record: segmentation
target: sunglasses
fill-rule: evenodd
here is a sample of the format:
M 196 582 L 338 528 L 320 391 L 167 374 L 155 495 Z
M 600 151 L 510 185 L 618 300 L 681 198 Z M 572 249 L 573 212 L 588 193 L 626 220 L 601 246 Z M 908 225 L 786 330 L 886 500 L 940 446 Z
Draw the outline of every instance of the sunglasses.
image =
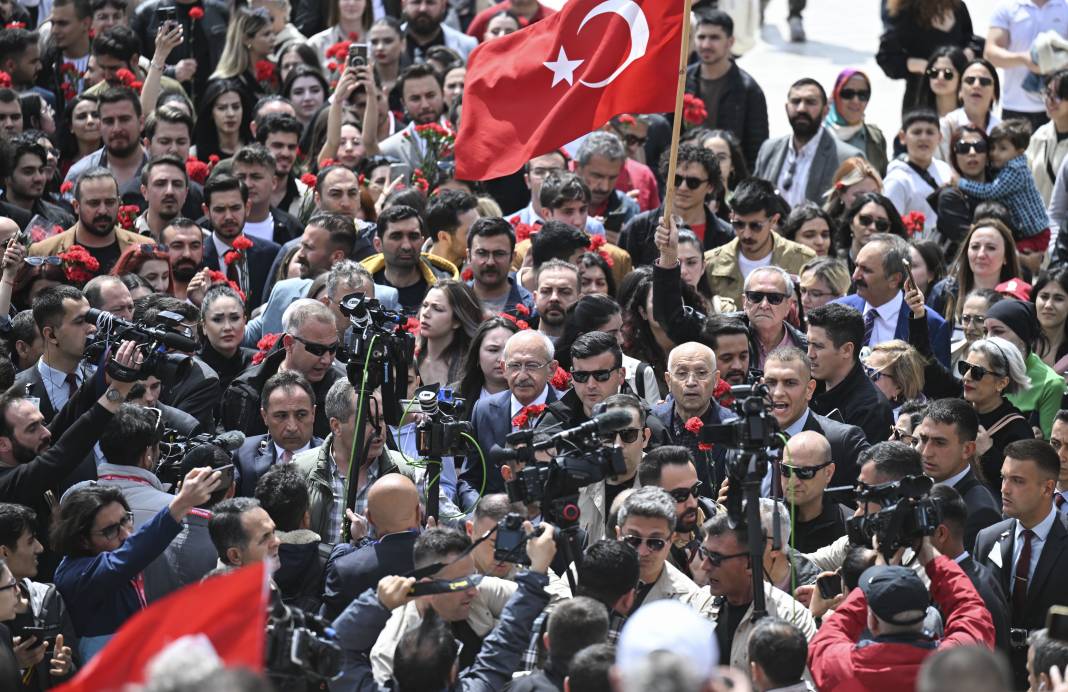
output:
M 974 324 L 979 327 L 984 327 L 986 317 L 982 315 L 977 315 L 963 314 L 960 319 L 962 324 Z
M 927 69 L 925 73 L 927 77 L 932 79 L 941 77 L 942 79 L 947 81 L 952 80 L 955 75 L 954 69 L 948 68 L 936 68 L 932 67 Z
M 757 306 L 766 299 L 770 305 L 779 305 L 787 298 L 786 294 L 757 291 L 744 291 L 744 295 L 747 300 Z
M 643 543 L 653 552 L 660 552 L 666 547 L 668 540 L 661 538 L 644 538 L 640 536 L 630 535 L 622 536 L 622 541 L 636 550 L 638 550 Z
M 981 380 L 989 374 L 1001 377 L 1004 375 L 999 375 L 995 372 L 984 367 L 972 364 L 962 360 L 957 363 L 957 370 L 962 378 L 968 376 L 975 381 Z
M 766 225 L 768 221 L 751 221 L 747 222 L 739 219 L 732 219 L 730 222 L 732 226 L 738 233 L 748 229 L 753 232 L 760 232 Z
M 874 225 L 877 231 L 882 233 L 887 232 L 890 228 L 890 224 L 889 220 L 875 217 L 867 214 L 862 214 L 857 217 L 857 220 L 862 227 L 870 227 Z
M 910 446 L 914 446 L 916 441 L 916 437 L 896 426 L 892 426 L 891 434 L 891 438 L 909 445 Z
M 614 442 L 617 435 L 620 437 L 621 441 L 627 444 L 633 443 L 638 439 L 642 429 L 638 428 L 628 428 L 598 435 L 604 444 L 610 444 Z
M 881 370 L 867 366 L 865 364 L 864 368 L 867 376 L 870 381 L 874 383 L 879 381 L 884 375 L 884 374 Z
M 863 102 L 869 102 L 871 95 L 871 90 L 842 89 L 839 93 L 840 98 L 843 100 L 849 100 L 858 99 Z
M 586 383 L 592 375 L 595 381 L 603 383 L 609 380 L 616 369 L 612 369 L 604 369 L 589 371 L 577 370 L 572 370 L 571 373 L 573 380 L 579 383 Z
M 55 256 L 31 256 L 23 258 L 23 262 L 31 266 L 42 266 L 46 264 L 56 266 L 60 266 L 63 262 L 62 258 Z
M 119 534 L 122 529 L 132 527 L 134 517 L 133 513 L 128 511 L 120 522 L 107 526 L 95 533 L 97 533 L 107 540 L 114 540 Z
M 332 355 L 336 353 L 340 345 L 337 341 L 330 345 L 310 342 L 296 335 L 292 335 L 293 339 L 300 342 L 309 353 L 317 357 L 321 357 L 328 353 Z
M 818 465 L 810 467 L 800 467 L 789 465 L 784 463 L 780 463 L 781 474 L 785 478 L 791 478 L 795 476 L 801 480 L 810 480 L 814 478 L 819 470 L 825 468 L 833 463 L 832 460 Z
M 993 79 L 989 77 L 973 76 L 967 76 L 969 77 L 964 77 L 963 82 L 968 85 L 974 85 L 977 83 L 983 87 L 990 87 L 993 83 Z
M 702 486 L 703 485 L 701 481 L 697 481 L 690 488 L 678 488 L 667 491 L 674 499 L 678 503 L 686 502 L 691 496 L 695 498 L 699 497 L 699 493 Z
M 985 141 L 980 140 L 971 142 L 959 141 L 954 145 L 954 152 L 961 155 L 971 153 L 976 153 L 980 154 L 988 152 L 988 147 Z
M 749 557 L 749 552 L 742 552 L 733 554 L 725 555 L 716 552 L 710 551 L 702 545 L 698 547 L 698 553 L 703 559 L 708 561 L 714 567 L 720 567 L 724 561 L 741 557 Z
M 168 246 L 161 244 L 153 244 L 143 243 L 139 245 L 140 251 L 147 254 L 151 254 L 157 252 L 168 252 L 169 250 Z
M 687 176 L 675 175 L 674 180 L 674 187 L 677 188 L 681 186 L 685 183 L 686 187 L 691 190 L 696 190 L 703 184 L 707 183 L 709 179 L 704 179 L 693 176 Z

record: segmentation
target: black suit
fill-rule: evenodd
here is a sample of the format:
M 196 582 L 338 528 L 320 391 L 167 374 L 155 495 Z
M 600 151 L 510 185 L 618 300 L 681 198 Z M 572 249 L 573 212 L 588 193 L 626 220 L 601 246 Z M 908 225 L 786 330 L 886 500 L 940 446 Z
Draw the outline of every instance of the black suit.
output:
M 391 575 L 406 574 L 414 568 L 413 547 L 418 534 L 413 530 L 388 535 L 375 542 L 369 542 L 354 551 L 351 546 L 337 545 L 324 571 L 324 592 L 322 614 L 332 621 L 354 600 L 368 588 L 376 587 L 382 577 Z
M 280 247 L 277 243 L 250 236 L 245 236 L 254 244 L 246 252 L 246 260 L 248 268 L 248 293 L 246 303 L 246 310 L 250 311 L 261 304 L 264 300 L 266 295 L 264 291 L 268 281 L 270 269 Z M 211 269 L 219 271 L 220 261 L 213 237 L 209 237 L 204 244 L 203 265 Z
M 1044 627 L 1048 609 L 1054 605 L 1068 605 L 1068 590 L 1064 587 L 1068 578 L 1068 529 L 1065 525 L 1065 516 L 1057 512 L 1028 586 L 1025 605 L 1022 613 L 1014 613 L 1010 607 L 1011 625 L 1015 629 L 1034 630 Z M 974 554 L 977 560 L 991 569 L 1007 597 L 1009 604 L 1012 600 L 1013 556 L 1017 521 L 1013 519 L 1007 519 L 981 530 L 977 536 Z M 1026 647 L 1012 649 L 1011 657 L 1018 689 L 1026 689 Z
M 237 488 L 235 495 L 241 496 L 252 497 L 259 478 L 267 472 L 279 460 L 274 442 L 270 439 L 269 434 L 250 436 L 234 454 L 236 470 L 235 481 Z M 322 445 L 322 439 L 313 437 L 310 443 L 311 449 Z
M 981 530 L 1002 520 L 999 500 L 995 498 L 987 486 L 980 482 L 971 468 L 967 473 L 954 487 L 961 495 L 968 510 L 968 515 L 964 533 L 964 548 L 970 551 L 974 548 L 977 535 Z
M 0 200 L 0 217 L 6 217 L 12 219 L 18 226 L 21 230 L 25 230 L 32 219 L 32 215 L 25 210 L 13 204 Z
M 988 566 L 978 563 L 970 553 L 958 563 L 961 568 L 970 579 L 984 601 L 993 621 L 995 630 L 995 645 L 1007 654 L 1010 652 L 1009 639 L 1010 616 L 1006 596 L 997 578 Z
M 57 412 L 51 400 L 50 392 L 55 389 L 49 384 L 45 382 L 38 368 L 38 363 L 34 362 L 30 367 L 16 374 L 14 385 L 25 388 L 21 390 L 28 397 L 39 399 L 39 409 L 43 416 L 45 425 L 49 424 L 55 416 Z M 89 372 L 82 366 L 82 384 L 91 377 Z
M 222 395 L 222 391 L 218 374 L 198 357 L 193 356 L 191 366 L 183 377 L 172 384 L 163 386 L 161 396 L 162 402 L 187 413 L 198 421 L 203 431 L 213 431 L 215 427 L 215 408 L 219 405 Z
M 843 420 L 862 429 L 869 443 L 873 444 L 889 439 L 894 420 L 892 408 L 886 398 L 867 377 L 859 360 L 845 379 L 828 392 L 821 381 L 810 405 L 811 410 L 826 416 L 835 408 L 840 412 Z
M 831 486 L 854 485 L 859 475 L 858 455 L 870 446 L 863 430 L 858 426 L 840 422 L 810 410 L 810 414 L 803 428 L 804 431 L 812 431 L 822 434 L 830 443 L 832 458 L 835 464 L 835 470 L 830 482 Z

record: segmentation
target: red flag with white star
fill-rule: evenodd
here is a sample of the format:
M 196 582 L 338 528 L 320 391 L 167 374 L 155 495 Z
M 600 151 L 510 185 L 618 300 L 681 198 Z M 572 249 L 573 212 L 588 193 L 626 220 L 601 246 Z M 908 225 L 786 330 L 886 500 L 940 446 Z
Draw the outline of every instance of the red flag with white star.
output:
M 515 33 L 483 43 L 471 54 L 466 76 L 460 125 L 456 146 L 457 179 L 480 180 L 512 174 L 533 157 L 555 149 L 604 125 L 610 118 L 623 113 L 650 113 L 674 111 L 682 29 L 683 3 L 676 0 L 569 0 L 559 12 Z

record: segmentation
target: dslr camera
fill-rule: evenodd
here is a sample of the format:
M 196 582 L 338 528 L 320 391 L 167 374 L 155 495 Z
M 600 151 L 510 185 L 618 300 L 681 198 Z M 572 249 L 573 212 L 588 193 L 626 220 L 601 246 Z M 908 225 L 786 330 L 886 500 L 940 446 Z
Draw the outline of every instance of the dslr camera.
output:
M 417 425 L 416 440 L 418 454 L 425 458 L 440 458 L 446 456 L 465 456 L 471 445 L 464 439 L 463 435 L 474 436 L 474 429 L 470 422 L 462 419 L 465 401 L 455 397 L 451 388 L 434 387 L 417 390 L 415 401 L 424 417 Z
M 101 310 L 90 308 L 85 319 L 98 327 L 85 351 L 85 358 L 90 361 L 97 361 L 109 347 L 117 346 L 122 340 L 133 340 L 144 358 L 138 373 L 141 379 L 154 375 L 165 385 L 170 385 L 184 377 L 192 365 L 192 358 L 182 353 L 170 353 L 168 349 L 189 352 L 196 351 L 197 345 L 189 328 L 182 324 L 182 315 L 168 311 L 161 311 L 158 316 L 162 326 L 129 322 Z
M 917 540 L 932 535 L 942 520 L 941 506 L 929 496 L 934 481 L 925 475 L 904 477 L 900 480 L 872 486 L 860 483 L 854 495 L 858 503 L 874 502 L 883 507 L 880 511 L 850 518 L 847 522 L 847 533 L 851 544 L 873 546 L 873 537 L 878 539 L 880 552 L 888 559 L 900 548 L 913 546 Z

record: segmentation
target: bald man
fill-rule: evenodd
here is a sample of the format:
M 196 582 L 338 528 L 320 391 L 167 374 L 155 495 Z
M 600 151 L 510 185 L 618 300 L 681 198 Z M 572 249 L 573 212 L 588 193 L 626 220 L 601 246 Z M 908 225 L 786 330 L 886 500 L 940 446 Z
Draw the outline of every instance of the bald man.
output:
M 824 435 L 813 431 L 802 431 L 789 439 L 779 468 L 781 488 L 786 502 L 792 506 L 795 518 L 794 539 L 795 549 L 803 553 L 813 552 L 846 534 L 846 520 L 853 514 L 852 510 L 838 503 L 825 500 L 823 491 L 828 487 L 835 470 L 830 443 Z
M 673 443 L 688 447 L 694 457 L 699 479 L 702 483 L 701 494 L 714 499 L 725 475 L 725 462 L 726 448 L 718 444 L 710 450 L 700 450 L 700 435 L 686 428 L 686 422 L 696 417 L 704 425 L 716 425 L 738 419 L 735 414 L 719 405 L 712 396 L 719 379 L 715 355 L 709 347 L 696 342 L 687 342 L 676 347 L 670 352 L 665 377 L 671 396 L 669 400 L 657 405 L 652 413 L 672 435 Z
M 409 573 L 413 568 L 413 548 L 421 525 L 421 512 L 417 487 L 408 477 L 399 473 L 389 473 L 375 480 L 368 493 L 367 519 L 374 531 L 375 542 L 367 541 L 355 551 L 340 545 L 334 549 L 335 553 L 324 574 L 323 615 L 332 620 L 343 611 L 345 607 L 368 588 L 375 586 L 383 576 Z

